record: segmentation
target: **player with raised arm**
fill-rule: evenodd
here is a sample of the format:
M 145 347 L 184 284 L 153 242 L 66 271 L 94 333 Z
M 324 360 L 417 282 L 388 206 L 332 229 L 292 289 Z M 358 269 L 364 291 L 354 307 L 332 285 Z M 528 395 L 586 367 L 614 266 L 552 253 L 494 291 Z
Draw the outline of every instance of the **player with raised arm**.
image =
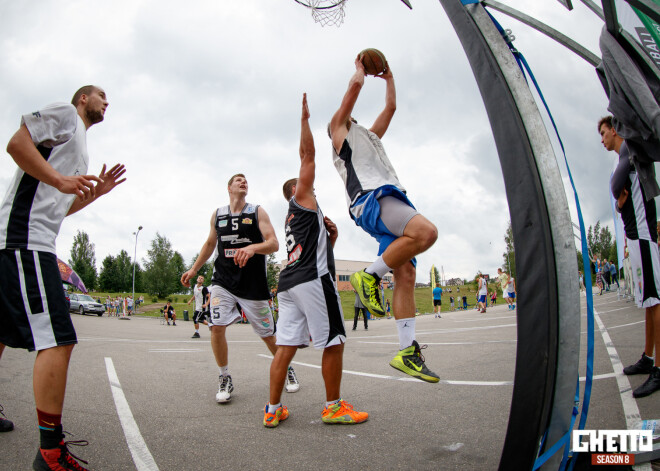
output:
M 359 125 L 351 115 L 365 80 L 365 70 L 359 55 L 355 61 L 355 71 L 339 108 L 332 118 L 329 127 L 329 134 L 332 141 L 334 164 L 345 185 L 350 215 L 354 222 L 379 241 L 378 259 L 363 271 L 353 274 L 350 279 L 365 306 L 374 315 L 383 317 L 384 313 L 378 293 L 379 280 L 389 271 L 393 271 L 395 283 L 392 301 L 392 310 L 396 319 L 400 346 L 400 351 L 389 364 L 407 374 L 429 382 L 438 382 L 440 378 L 426 367 L 419 345 L 415 339 L 415 305 L 414 290 L 416 278 L 415 256 L 431 247 L 437 238 L 437 228 L 427 219 L 418 213 L 407 197 L 405 190 L 385 152 L 381 139 L 389 126 L 396 109 L 396 94 L 393 74 L 388 64 L 385 72 L 376 76 L 386 81 L 385 106 L 369 130 Z
M 278 349 L 270 369 L 270 400 L 265 409 L 263 424 L 267 427 L 275 427 L 289 416 L 288 409 L 281 404 L 281 395 L 289 365 L 298 349 L 309 346 L 311 336 L 314 347 L 323 350 L 321 369 L 326 391 L 326 401 L 322 416 L 322 422 L 332 424 L 354 424 L 368 420 L 368 413 L 354 411 L 351 405 L 342 399 L 340 393 L 344 345 L 346 336 L 340 298 L 336 287 L 333 248 L 338 235 L 336 227 L 329 218 L 323 216 L 314 193 L 315 167 L 315 151 L 313 138 L 309 124 L 309 112 L 306 95 L 303 94 L 301 123 L 300 160 L 299 176 L 284 183 L 283 194 L 289 205 L 285 226 L 287 250 L 287 265 L 280 274 L 278 288 L 279 312 L 277 345 Z

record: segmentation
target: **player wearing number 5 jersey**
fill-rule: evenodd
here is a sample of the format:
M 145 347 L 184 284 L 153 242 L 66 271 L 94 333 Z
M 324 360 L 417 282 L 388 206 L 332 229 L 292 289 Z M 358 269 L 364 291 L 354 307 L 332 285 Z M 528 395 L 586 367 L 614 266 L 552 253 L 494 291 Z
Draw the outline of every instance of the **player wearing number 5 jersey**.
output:
M 197 272 L 217 249 L 210 293 L 210 312 L 211 344 L 219 371 L 219 384 L 216 402 L 223 403 L 229 401 L 234 388 L 228 365 L 228 346 L 225 335 L 227 327 L 242 318 L 235 304 L 240 304 L 253 329 L 263 340 L 273 355 L 277 350 L 273 317 L 268 304 L 269 294 L 266 275 L 266 255 L 278 251 L 279 244 L 267 213 L 263 208 L 246 202 L 248 183 L 243 173 L 231 177 L 228 184 L 230 204 L 214 211 L 210 223 L 210 232 L 193 267 L 181 277 L 181 282 L 187 288 Z M 287 390 L 294 393 L 299 386 L 292 370 Z

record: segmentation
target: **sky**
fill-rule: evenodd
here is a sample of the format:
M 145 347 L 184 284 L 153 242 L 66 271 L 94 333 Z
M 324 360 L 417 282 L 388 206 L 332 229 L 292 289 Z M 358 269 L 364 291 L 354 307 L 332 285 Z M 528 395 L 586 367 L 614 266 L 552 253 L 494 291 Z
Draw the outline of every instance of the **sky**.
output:
M 439 227 L 439 238 L 432 248 L 418 257 L 417 282 L 428 282 L 431 264 L 443 271 L 445 278 L 471 278 L 479 271 L 492 274 L 502 265 L 509 214 L 500 165 L 486 112 L 464 51 L 438 0 L 412 0 L 412 11 L 398 0 L 348 0 L 342 27 L 315 24 L 309 10 L 291 0 L 262 0 L 173 2 L 169 0 L 45 0 L 38 2 L 0 1 L 0 142 L 6 143 L 17 130 L 22 116 L 53 102 L 69 102 L 76 89 L 89 83 L 104 87 L 110 103 L 103 122 L 88 129 L 89 173 L 98 174 L 103 164 L 125 163 L 127 181 L 88 207 L 64 220 L 57 243 L 58 258 L 68 261 L 75 232 L 86 231 L 95 247 L 97 264 L 124 249 L 142 263 L 157 232 L 166 237 L 189 264 L 209 235 L 211 213 L 228 202 L 227 183 L 232 174 L 245 173 L 249 185 L 248 202 L 262 205 L 270 217 L 281 245 L 276 259 L 285 259 L 284 220 L 288 208 L 281 191 L 284 180 L 297 176 L 299 165 L 300 114 L 302 93 L 307 93 L 316 148 L 316 194 L 323 212 L 338 224 L 335 258 L 370 261 L 376 257 L 377 243 L 349 219 L 343 184 L 333 165 L 326 125 L 339 106 L 355 68 L 354 59 L 360 50 L 373 46 L 385 54 L 395 78 L 398 109 L 382 142 L 415 208 Z M 586 226 L 602 223 L 612 227 L 608 182 L 615 155 L 604 150 L 595 124 L 607 111 L 607 98 L 592 66 L 559 44 L 515 20 L 493 11 L 493 15 L 516 36 L 514 45 L 525 55 L 539 82 L 560 131 L 577 188 Z M 602 21 L 577 0 L 570 13 L 557 0 L 503 1 L 570 36 L 596 54 Z M 385 82 L 368 76 L 352 115 L 369 127 L 384 106 Z M 17 166 L 6 152 L 0 160 L 0 193 L 4 194 Z M 562 156 L 557 158 L 574 223 L 578 220 Z M 143 225 L 136 244 L 135 231 Z

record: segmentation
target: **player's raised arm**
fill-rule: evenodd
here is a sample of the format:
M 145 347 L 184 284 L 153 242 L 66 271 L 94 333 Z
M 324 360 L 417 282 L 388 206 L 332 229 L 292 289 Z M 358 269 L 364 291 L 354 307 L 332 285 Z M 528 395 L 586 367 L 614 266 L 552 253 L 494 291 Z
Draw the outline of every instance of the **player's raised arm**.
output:
M 364 67 L 361 60 L 361 56 L 359 54 L 355 61 L 356 70 L 349 83 L 348 89 L 344 96 L 340 107 L 334 115 L 330 123 L 330 132 L 334 149 L 339 154 L 344 140 L 348 132 L 347 123 L 350 119 L 354 106 L 364 83 L 365 73 Z
M 313 136 L 310 128 L 309 121 L 310 114 L 307 101 L 306 92 L 303 96 L 301 122 L 300 158 L 301 160 L 299 176 L 296 186 L 295 196 L 298 203 L 304 207 L 316 210 L 317 206 L 314 194 L 315 168 L 315 149 Z
M 385 106 L 383 110 L 378 116 L 370 130 L 376 134 L 381 139 L 387 130 L 396 110 L 396 92 L 393 75 L 388 63 L 385 72 L 376 76 L 385 80 L 386 82 L 386 89 Z

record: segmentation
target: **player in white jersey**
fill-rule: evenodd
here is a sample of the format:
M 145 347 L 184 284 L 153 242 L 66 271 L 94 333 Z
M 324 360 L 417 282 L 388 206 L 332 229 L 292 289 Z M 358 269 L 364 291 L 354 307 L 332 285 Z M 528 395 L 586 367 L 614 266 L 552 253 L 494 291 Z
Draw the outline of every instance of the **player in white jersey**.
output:
M 86 132 L 89 127 L 102 121 L 108 104 L 105 92 L 97 86 L 85 86 L 76 92 L 70 104 L 57 103 L 22 117 L 20 128 L 9 141 L 7 150 L 19 167 L 0 206 L 0 332 L 0 356 L 5 346 L 37 351 L 33 373 L 33 387 L 41 444 L 33 465 L 34 469 L 83 469 L 68 451 L 62 430 L 61 420 L 69 361 L 77 337 L 65 301 L 56 255 L 55 243 L 63 218 L 85 207 L 123 182 L 124 166 L 118 164 L 107 172 L 104 164 L 100 176 L 87 175 L 88 163 Z
M 204 277 L 200 275 L 197 279 L 197 283 L 193 288 L 193 295 L 188 302 L 189 306 L 193 300 L 195 301 L 193 319 L 195 332 L 191 338 L 200 338 L 199 329 L 199 324 L 209 325 L 206 319 L 206 315 L 210 302 L 210 293 L 207 287 L 203 285 L 204 281 Z
M 345 185 L 350 214 L 355 223 L 379 241 L 378 259 L 362 272 L 354 273 L 349 280 L 372 315 L 381 316 L 385 315 L 378 292 L 378 286 L 381 278 L 391 270 L 394 275 L 395 283 L 392 302 L 392 308 L 396 321 L 399 337 L 400 351 L 389 364 L 405 373 L 429 382 L 439 382 L 439 377 L 427 368 L 422 358 L 419 345 L 415 339 L 415 314 L 416 310 L 414 292 L 416 276 L 415 257 L 432 246 L 438 235 L 435 225 L 416 211 L 406 194 L 385 152 L 381 139 L 387 130 L 396 109 L 396 95 L 393 75 L 388 64 L 385 72 L 377 77 L 386 81 L 385 107 L 369 130 L 359 125 L 351 115 L 365 80 L 364 68 L 359 56 L 355 61 L 356 70 L 349 83 L 348 89 L 337 112 L 333 116 L 328 129 L 332 143 L 334 164 Z
M 324 218 L 314 194 L 315 166 L 315 153 L 314 142 L 309 123 L 309 111 L 305 94 L 303 94 L 301 129 L 299 177 L 286 181 L 283 188 L 284 197 L 290 203 L 285 223 L 287 250 L 287 265 L 280 274 L 278 295 L 279 311 L 277 349 L 270 371 L 270 396 L 264 412 L 263 426 L 274 428 L 289 415 L 288 409 L 281 404 L 281 395 L 288 368 L 298 348 L 308 347 L 311 337 L 314 347 L 323 349 L 322 372 L 326 393 L 326 403 L 322 415 L 322 422 L 333 424 L 356 424 L 368 420 L 368 413 L 355 411 L 340 395 L 344 345 L 346 338 L 341 303 L 335 282 L 333 247 L 337 237 L 337 228 L 328 218 Z
M 638 398 L 647 396 L 660 389 L 660 256 L 657 243 L 658 239 L 656 224 L 657 212 L 654 198 L 647 199 L 636 171 L 630 160 L 628 147 L 624 139 L 618 135 L 613 125 L 612 116 L 601 118 L 598 124 L 598 130 L 601 136 L 601 142 L 608 151 L 615 151 L 619 156 L 619 162 L 611 177 L 610 184 L 613 197 L 617 200 L 616 207 L 621 214 L 629 252 L 634 285 L 635 300 L 638 307 L 645 308 L 645 347 L 641 357 L 636 363 L 625 367 L 623 371 L 625 375 L 649 374 L 647 380 L 633 391 L 633 397 Z
M 488 288 L 487 283 L 484 277 L 480 274 L 478 281 L 478 300 L 477 298 L 478 303 L 477 305 L 481 307 L 481 313 L 486 313 L 486 302 L 487 304 L 486 297 Z

